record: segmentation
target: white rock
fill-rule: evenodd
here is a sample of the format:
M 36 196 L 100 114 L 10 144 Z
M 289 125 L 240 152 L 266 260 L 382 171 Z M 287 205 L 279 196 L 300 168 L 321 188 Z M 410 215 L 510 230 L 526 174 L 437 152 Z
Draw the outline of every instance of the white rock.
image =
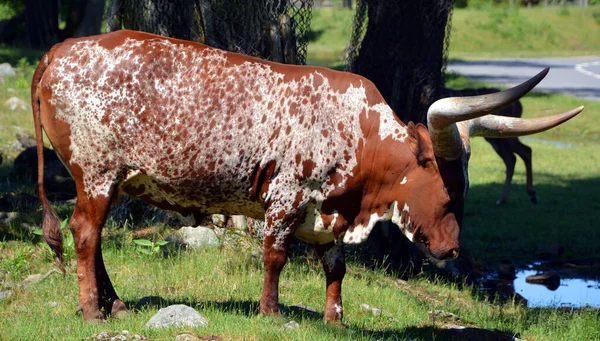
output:
M 219 245 L 219 241 L 215 233 L 212 229 L 204 227 L 191 227 L 182 227 L 177 233 L 182 243 L 193 249 L 209 247 L 215 247 Z
M 4 63 L 0 64 L 0 77 L 7 76 L 15 76 L 16 74 L 12 66 L 8 63 Z
M 5 102 L 5 106 L 9 108 L 11 111 L 20 110 L 27 110 L 29 109 L 27 103 L 20 99 L 16 97 L 11 97 Z
M 207 320 L 194 309 L 185 305 L 180 304 L 178 305 L 174 305 L 161 309 L 147 322 L 146 327 L 152 329 L 177 326 L 198 327 L 204 327 L 208 326 Z
M 292 320 L 284 325 L 284 328 L 287 329 L 296 329 L 300 327 L 298 323 L 296 321 Z

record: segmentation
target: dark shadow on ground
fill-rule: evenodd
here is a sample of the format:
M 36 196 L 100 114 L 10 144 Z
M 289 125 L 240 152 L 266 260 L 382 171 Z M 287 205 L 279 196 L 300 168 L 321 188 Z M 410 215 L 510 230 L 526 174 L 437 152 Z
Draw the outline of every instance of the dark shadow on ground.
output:
M 353 325 L 345 324 L 339 332 L 345 337 L 358 340 L 367 337 L 374 339 L 387 340 L 421 339 L 428 340 L 477 340 L 508 341 L 514 339 L 515 334 L 510 332 L 469 327 L 456 327 L 440 328 L 432 326 L 416 327 L 410 327 L 403 329 L 371 330 Z M 149 304 L 137 310 L 150 308 L 157 309 L 177 304 L 184 304 L 199 310 L 216 309 L 226 313 L 231 313 L 248 317 L 259 316 L 259 301 L 208 301 L 176 300 L 156 300 L 155 304 Z M 300 322 L 304 320 L 322 321 L 323 314 L 298 305 L 279 305 L 280 314 L 287 320 L 294 320 Z M 126 301 L 128 307 L 134 307 L 136 302 Z M 339 328 L 334 326 L 324 326 L 324 328 Z M 351 332 L 346 334 L 345 330 Z

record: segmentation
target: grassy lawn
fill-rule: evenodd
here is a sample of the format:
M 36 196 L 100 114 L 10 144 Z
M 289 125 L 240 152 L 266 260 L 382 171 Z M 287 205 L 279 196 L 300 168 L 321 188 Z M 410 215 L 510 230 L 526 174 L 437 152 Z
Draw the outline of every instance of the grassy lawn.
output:
M 453 14 L 449 57 L 457 59 L 474 59 L 516 57 L 556 57 L 590 55 L 600 55 L 600 22 L 593 16 L 600 17 L 600 6 L 582 7 L 559 7 L 545 7 L 523 8 L 512 10 L 500 8 L 476 9 L 454 9 Z M 349 42 L 352 30 L 353 11 L 341 8 L 314 8 L 313 13 L 312 28 L 314 36 L 308 48 L 308 60 L 320 64 L 336 62 L 344 59 L 344 49 Z
M 223 340 L 447 340 L 457 337 L 455 331 L 443 329 L 447 325 L 458 324 L 470 327 L 468 339 L 486 339 L 490 329 L 529 340 L 591 340 L 600 338 L 597 326 L 599 311 L 592 309 L 579 310 L 528 309 L 516 304 L 491 304 L 474 298 L 468 288 L 459 289 L 454 285 L 417 278 L 405 282 L 396 280 L 379 271 L 367 271 L 351 266 L 344 282 L 345 328 L 323 325 L 322 318 L 325 279 L 315 259 L 309 255 L 289 263 L 283 273 L 280 288 L 280 301 L 283 314 L 278 317 L 262 317 L 258 315 L 258 305 L 262 284 L 261 265 L 252 259 L 248 250 L 234 248 L 183 252 L 171 258 L 153 257 L 136 253 L 131 245 L 130 234 L 105 235 L 105 261 L 118 291 L 125 302 L 132 308 L 142 296 L 160 296 L 169 304 L 184 303 L 197 309 L 209 320 L 208 328 L 182 328 L 158 330 L 145 329 L 145 323 L 159 309 L 154 306 L 142 308 L 122 320 L 111 320 L 106 324 L 87 324 L 74 312 L 78 294 L 74 263 L 67 267 L 68 276 L 53 275 L 41 282 L 28 287 L 15 289 L 15 295 L 7 302 L 0 302 L 0 335 L 3 340 L 79 340 L 105 330 L 125 330 L 144 335 L 153 340 L 173 340 L 175 336 L 184 332 L 199 336 L 217 335 Z M 48 248 L 35 242 L 21 241 L 0 242 L 1 269 L 14 269 L 7 274 L 11 280 L 20 280 L 30 273 L 47 271 L 52 268 Z M 460 321 L 439 317 L 434 320 L 427 315 L 432 309 L 456 314 Z M 383 314 L 376 316 L 360 307 L 362 303 L 382 309 Z M 298 321 L 300 328 L 286 331 L 282 326 L 291 320 Z M 302 305 L 315 309 L 316 313 L 293 306 Z

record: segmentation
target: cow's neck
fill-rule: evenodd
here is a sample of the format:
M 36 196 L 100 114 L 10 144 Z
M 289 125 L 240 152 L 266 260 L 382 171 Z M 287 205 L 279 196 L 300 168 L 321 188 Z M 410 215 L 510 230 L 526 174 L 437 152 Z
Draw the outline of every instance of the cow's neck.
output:
M 360 181 L 363 194 L 361 198 L 359 211 L 344 236 L 344 243 L 359 243 L 365 241 L 377 222 L 391 220 L 407 232 L 411 233 L 408 225 L 410 221 L 409 208 L 405 200 L 407 192 L 403 187 L 408 182 L 410 170 L 416 166 L 415 156 L 410 149 L 409 138 L 405 127 L 395 116 L 391 116 L 383 110 L 379 116 L 368 117 L 376 122 L 367 122 L 372 125 L 365 137 L 365 142 L 358 152 Z

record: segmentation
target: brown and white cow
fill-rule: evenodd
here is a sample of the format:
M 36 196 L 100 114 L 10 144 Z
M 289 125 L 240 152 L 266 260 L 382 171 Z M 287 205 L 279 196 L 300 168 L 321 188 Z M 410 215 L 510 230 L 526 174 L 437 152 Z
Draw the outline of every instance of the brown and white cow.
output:
M 522 143 L 518 137 L 502 138 L 485 137 L 485 139 L 493 148 L 501 158 L 505 164 L 506 170 L 505 180 L 502 192 L 496 204 L 501 205 L 507 202 L 515 166 L 516 164 L 516 153 L 523 161 L 526 168 L 526 191 L 529 198 L 532 203 L 537 204 L 537 198 L 533 183 L 532 160 L 532 148 Z M 441 98 L 449 97 L 476 96 L 500 92 L 500 89 L 494 88 L 456 89 L 443 88 Z M 516 101 L 505 107 L 496 113 L 498 115 L 517 118 L 522 117 L 523 111 L 523 107 L 521 101 Z
M 43 236 L 61 260 L 62 250 L 59 222 L 43 191 L 42 127 L 56 151 L 75 178 L 78 199 L 69 224 L 74 235 L 81 305 L 85 320 L 104 318 L 101 310 L 114 315 L 126 311 L 125 304 L 117 297 L 102 260 L 100 234 L 112 201 L 120 192 L 134 195 L 161 208 L 184 213 L 220 213 L 245 215 L 266 221 L 264 244 L 264 283 L 259 311 L 264 314 L 278 314 L 278 278 L 286 261 L 288 245 L 293 235 L 315 244 L 327 276 L 324 320 L 339 323 L 342 317 L 341 285 L 346 269 L 341 244 L 363 242 L 377 221 L 392 220 L 410 240 L 425 244 L 433 256 L 442 260 L 457 257 L 464 199 L 468 185 L 469 135 L 513 136 L 546 130 L 578 114 L 582 109 L 534 121 L 485 116 L 525 94 L 542 79 L 546 71 L 518 87 L 503 93 L 471 98 L 449 98 L 435 102 L 429 111 L 429 132 L 424 125 L 400 122 L 372 83 L 361 76 L 322 68 L 284 65 L 211 48 L 200 44 L 132 31 L 118 31 L 111 34 L 68 40 L 53 47 L 43 58 L 33 77 L 32 100 L 39 154 L 39 192 L 44 212 Z

